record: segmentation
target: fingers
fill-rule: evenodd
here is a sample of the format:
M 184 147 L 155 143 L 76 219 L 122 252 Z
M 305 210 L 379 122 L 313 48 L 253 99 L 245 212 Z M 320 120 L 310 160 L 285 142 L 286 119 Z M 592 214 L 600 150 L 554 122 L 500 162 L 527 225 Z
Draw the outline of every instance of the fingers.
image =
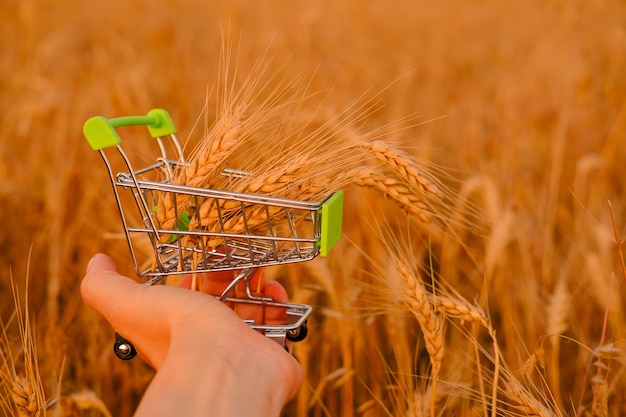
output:
M 253 319 L 257 324 L 280 325 L 286 323 L 286 309 L 282 307 L 263 306 L 263 307 L 247 304 L 241 304 L 237 306 L 236 311 L 240 317 Z M 258 295 L 271 298 L 275 302 L 288 302 L 288 295 L 285 289 L 280 283 L 273 281 L 265 284 L 264 276 L 256 278 L 262 281 L 262 285 L 257 285 L 253 278 L 249 284 L 255 295 Z M 261 288 L 260 293 L 256 293 L 256 288 Z
M 220 295 L 226 287 L 232 280 L 234 276 L 233 271 L 216 271 L 210 273 L 192 274 L 183 275 L 176 281 L 179 287 L 198 290 L 213 295 Z
M 278 307 L 264 306 L 245 303 L 229 302 L 226 304 L 235 311 L 242 319 L 253 320 L 255 324 L 279 325 L 286 323 L 286 308 Z M 274 281 L 267 283 L 263 269 L 259 268 L 254 273 L 247 284 L 252 295 L 262 297 L 269 297 L 275 302 L 288 302 L 288 297 L 287 292 L 281 284 Z M 238 272 L 232 271 L 219 271 L 215 272 L 198 274 L 195 279 L 199 284 L 198 286 L 202 291 L 216 296 L 221 295 L 226 288 L 235 278 Z M 244 300 L 248 298 L 246 287 L 246 283 L 242 281 L 235 289 L 231 295 L 236 298 Z M 179 286 L 190 289 L 193 285 L 193 279 L 192 275 L 186 275 L 179 280 Z

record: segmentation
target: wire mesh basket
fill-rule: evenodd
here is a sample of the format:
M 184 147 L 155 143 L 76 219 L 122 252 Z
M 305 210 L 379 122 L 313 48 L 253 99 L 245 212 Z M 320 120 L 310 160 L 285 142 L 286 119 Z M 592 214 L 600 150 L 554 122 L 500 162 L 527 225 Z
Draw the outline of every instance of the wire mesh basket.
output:
M 309 261 L 319 255 L 325 257 L 341 236 L 343 193 L 339 190 L 316 202 L 289 199 L 264 195 L 228 191 L 228 183 L 253 174 L 241 170 L 225 169 L 220 173 L 224 178 L 225 189 L 200 188 L 177 183 L 175 172 L 188 164 L 176 135 L 176 129 L 168 113 L 161 109 L 153 109 L 145 116 L 128 116 L 109 119 L 97 115 L 84 122 L 83 132 L 92 149 L 99 152 L 107 168 L 135 271 L 150 286 L 170 276 L 208 273 L 218 271 L 234 271 L 232 280 L 218 297 L 222 302 L 245 303 L 285 308 L 287 321 L 280 325 L 267 325 L 243 318 L 253 328 L 284 345 L 286 340 L 299 341 L 307 335 L 306 321 L 312 310 L 309 305 L 274 301 L 267 297 L 254 295 L 249 284 L 251 277 L 258 268 L 288 263 Z M 147 165 L 136 168 L 136 164 L 122 148 L 117 128 L 144 125 L 159 147 L 153 160 L 146 164 L 145 157 L 139 159 Z M 116 354 L 124 359 L 134 356 L 134 347 L 118 335 L 115 346 Z M 245 288 L 245 296 L 235 296 L 235 289 L 241 283 Z

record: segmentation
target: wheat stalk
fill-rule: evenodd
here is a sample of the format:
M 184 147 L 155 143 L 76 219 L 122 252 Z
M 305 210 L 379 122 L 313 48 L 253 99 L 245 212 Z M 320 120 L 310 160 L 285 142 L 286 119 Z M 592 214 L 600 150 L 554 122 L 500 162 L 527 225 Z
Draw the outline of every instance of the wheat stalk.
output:
M 235 200 L 211 198 L 194 199 L 189 195 L 179 195 L 175 198 L 170 195 L 170 200 L 174 203 L 169 205 L 164 201 L 159 202 L 159 212 L 167 213 L 166 218 L 160 218 L 162 227 L 171 229 L 175 224 L 176 214 L 185 213 L 190 220 L 186 226 L 190 230 L 194 230 L 212 233 L 238 233 L 252 234 L 257 228 L 266 229 L 270 227 L 268 221 L 281 218 L 284 208 L 277 206 L 265 206 L 257 204 L 240 202 Z M 314 158 L 306 154 L 293 157 L 286 162 L 258 175 L 251 174 L 230 185 L 228 192 L 254 194 L 309 201 L 320 201 L 325 198 L 332 188 L 332 181 L 325 180 L 320 173 L 323 169 L 319 168 L 320 158 Z M 213 237 L 203 243 L 209 247 L 213 247 L 221 242 L 220 238 Z M 167 241 L 171 235 L 163 235 L 161 241 Z M 278 226 L 280 221 L 272 223 L 272 227 Z M 192 242 L 198 238 L 190 238 Z
M 0 336 L 0 385 L 10 396 L 11 400 L 9 404 L 2 401 L 1 407 L 16 410 L 18 417 L 40 416 L 45 410 L 45 397 L 37 363 L 37 353 L 29 316 L 28 303 L 28 284 L 26 289 L 24 313 L 19 301 L 17 288 L 11 275 L 11 280 L 15 310 L 15 317 L 19 331 L 21 344 L 18 354 L 14 355 L 8 343 L 7 330 L 4 324 L 0 322 L 1 331 Z M 17 366 L 14 357 L 21 357 L 23 374 L 19 374 L 16 370 Z
M 269 161 L 263 161 L 260 154 L 269 152 L 265 149 L 260 149 L 250 141 L 255 128 L 257 134 L 264 129 L 263 123 L 270 123 L 264 119 L 272 110 L 259 110 L 260 114 L 249 115 L 245 129 L 229 129 L 228 140 L 219 140 L 213 145 L 205 145 L 191 157 L 188 166 L 174 180 L 177 184 L 194 187 L 217 188 L 218 181 L 224 177 L 220 175 L 222 167 L 228 156 L 232 155 L 236 148 L 245 148 L 250 155 L 259 152 L 259 158 L 252 163 L 257 166 L 243 167 L 248 174 L 236 180 L 231 179 L 227 187 L 227 192 L 246 193 L 309 201 L 319 201 L 332 191 L 332 181 L 330 184 L 324 170 L 329 167 L 325 163 L 333 158 L 332 154 L 310 154 L 306 149 L 308 145 L 292 144 L 287 150 L 276 144 L 271 145 L 283 154 L 268 154 Z M 238 202 L 220 200 L 219 208 L 210 200 L 203 201 L 200 206 L 194 204 L 190 195 L 163 193 L 158 198 L 156 213 L 157 223 L 164 229 L 171 229 L 177 224 L 177 215 L 184 211 L 200 214 L 193 225 L 213 224 L 217 217 L 217 210 L 241 209 Z M 281 132 L 285 135 L 276 139 L 287 142 L 289 132 Z M 267 140 L 272 141 L 273 135 Z
M 284 110 L 275 99 L 269 99 L 253 112 L 247 113 L 247 105 L 233 105 L 235 97 L 223 105 L 227 109 L 174 180 L 178 184 L 193 187 L 214 187 L 222 166 L 235 150 L 245 148 L 250 155 L 248 161 L 254 160 L 252 156 L 256 151 L 253 136 L 260 131 L 272 131 L 267 128 L 273 124 L 280 126 L 267 138 L 275 138 L 281 145 L 272 145 L 275 150 L 288 151 L 286 155 L 273 155 L 262 149 L 259 154 L 267 153 L 267 160 L 256 164 L 258 169 L 242 168 L 252 173 L 229 183 L 228 191 L 264 195 L 308 201 L 319 201 L 333 190 L 350 183 L 374 189 L 395 201 L 402 209 L 428 224 L 434 211 L 428 202 L 429 198 L 441 198 L 441 192 L 434 179 L 419 167 L 411 156 L 379 140 L 365 142 L 359 134 L 359 145 L 341 139 L 343 130 L 329 132 L 331 121 L 303 136 L 298 136 L 307 130 L 308 121 L 302 128 L 295 127 L 289 122 L 275 123 Z M 266 227 L 267 217 L 263 210 L 246 211 L 249 206 L 230 201 L 205 199 L 198 204 L 190 195 L 166 193 L 156 200 L 156 221 L 161 229 L 173 230 L 180 221 L 181 212 L 192 219 L 187 226 L 192 230 L 211 232 L 247 233 L 257 227 Z M 377 159 L 379 171 L 373 168 L 349 169 L 357 164 L 361 166 L 363 157 L 355 154 L 365 152 Z M 301 113 L 286 118 L 292 121 L 301 121 Z M 204 243 L 211 247 L 220 240 L 212 238 Z M 220 213 L 227 213 L 225 222 L 219 219 Z M 172 238 L 170 233 L 160 239 L 167 241 Z M 242 213 L 248 215 L 244 221 Z M 279 89 L 279 96 L 285 92 Z M 391 171 L 388 176 L 383 171 Z

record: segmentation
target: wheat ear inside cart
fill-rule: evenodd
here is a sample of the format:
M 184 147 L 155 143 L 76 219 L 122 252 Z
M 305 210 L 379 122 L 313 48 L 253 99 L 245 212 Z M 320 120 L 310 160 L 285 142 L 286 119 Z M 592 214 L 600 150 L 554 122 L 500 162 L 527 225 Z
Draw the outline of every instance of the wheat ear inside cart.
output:
M 247 193 L 226 187 L 190 186 L 180 179 L 179 172 L 189 166 L 176 135 L 177 130 L 168 112 L 162 109 L 152 109 L 144 116 L 127 116 L 111 118 L 96 115 L 85 122 L 83 132 L 92 149 L 100 153 L 112 187 L 112 195 L 117 205 L 120 219 L 136 274 L 148 285 L 155 285 L 177 276 L 233 270 L 233 278 L 221 294 L 213 294 L 222 301 L 284 308 L 286 323 L 269 325 L 245 317 L 241 318 L 251 327 L 285 347 L 287 340 L 298 341 L 306 337 L 308 319 L 313 309 L 309 305 L 276 301 L 256 293 L 249 283 L 256 269 L 290 263 L 310 261 L 318 256 L 326 256 L 341 237 L 344 195 L 341 190 L 330 193 L 319 201 L 309 201 L 264 194 Z M 150 155 L 130 155 L 125 151 L 120 134 L 122 130 L 135 141 L 150 140 L 149 148 L 155 152 Z M 255 173 L 229 167 L 216 174 L 228 179 L 222 184 L 237 184 L 254 177 Z M 132 339 L 132 335 L 116 335 L 115 354 L 122 359 L 130 359 L 137 353 L 126 337 Z M 146 126 L 142 136 L 135 129 L 122 129 L 130 126 Z M 236 295 L 234 289 L 240 285 L 245 287 L 244 295 Z

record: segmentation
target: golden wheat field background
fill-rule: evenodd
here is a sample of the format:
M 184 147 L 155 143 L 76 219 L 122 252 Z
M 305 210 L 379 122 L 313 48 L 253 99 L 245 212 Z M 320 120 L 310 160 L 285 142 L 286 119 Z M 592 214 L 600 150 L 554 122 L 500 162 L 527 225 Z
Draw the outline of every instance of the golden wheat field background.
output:
M 383 142 L 411 160 L 445 191 L 441 200 L 423 203 L 434 219 L 428 225 L 380 193 L 384 178 L 339 181 L 345 190 L 344 237 L 328 258 L 271 269 L 271 276 L 285 284 L 293 300 L 314 305 L 308 338 L 294 348 L 306 376 L 303 388 L 284 413 L 291 416 L 523 416 L 626 415 L 624 360 L 626 279 L 617 242 L 626 236 L 626 112 L 626 4 L 618 1 L 357 1 L 147 1 L 3 0 L 0 4 L 0 242 L 0 313 L 3 322 L 0 403 L 3 415 L 130 416 L 153 373 L 139 360 L 124 363 L 113 356 L 111 327 L 82 304 L 78 288 L 88 259 L 96 252 L 108 252 L 130 277 L 134 274 L 104 165 L 82 136 L 82 124 L 91 116 L 143 115 L 152 108 L 167 108 L 189 147 L 202 136 L 202 124 L 211 125 L 220 114 L 219 86 L 224 84 L 223 50 L 233 47 L 229 72 L 234 90 L 243 89 L 260 59 L 278 79 L 304 84 L 313 113 L 287 105 L 286 119 L 298 111 L 313 125 L 331 123 L 335 145 L 355 140 Z M 127 140 L 129 151 L 140 155 L 147 146 L 139 137 Z M 340 173 L 341 163 L 322 159 L 317 169 Z M 17 287 L 17 308 L 12 283 Z

